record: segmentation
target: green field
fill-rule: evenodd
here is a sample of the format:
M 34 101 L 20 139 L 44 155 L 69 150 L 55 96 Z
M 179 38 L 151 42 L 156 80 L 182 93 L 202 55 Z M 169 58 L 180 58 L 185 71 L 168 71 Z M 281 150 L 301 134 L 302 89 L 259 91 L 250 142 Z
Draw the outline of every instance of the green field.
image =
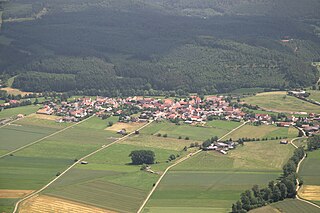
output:
M 129 155 L 132 150 L 147 149 L 155 151 L 157 164 L 152 165 L 152 170 L 158 172 L 163 171 L 171 164 L 166 162 L 168 158 L 171 154 L 178 154 L 182 156 L 188 153 L 180 151 L 186 144 L 172 145 L 178 141 L 173 141 L 169 138 L 158 138 L 154 136 L 149 136 L 141 134 L 137 136 L 134 136 L 119 144 L 115 144 L 87 159 L 89 165 L 79 165 L 44 192 L 47 194 L 96 206 L 121 212 L 136 212 L 143 200 L 151 189 L 153 184 L 160 176 L 157 174 L 148 173 L 144 171 L 140 171 L 140 166 L 130 165 L 131 160 Z M 165 139 L 169 145 L 157 145 L 157 143 L 164 143 Z M 149 140 L 149 137 L 154 137 L 153 140 Z
M 199 212 L 230 212 L 232 203 L 239 199 L 240 193 L 247 189 L 250 189 L 254 184 L 258 184 L 262 186 L 266 185 L 268 181 L 277 179 L 281 173 L 281 169 L 283 165 L 293 153 L 293 146 L 282 146 L 276 141 L 248 143 L 243 147 L 239 147 L 225 156 L 215 152 L 203 152 L 189 159 L 173 168 L 164 178 L 144 209 L 144 212 L 194 212 L 195 210 Z
M 252 138 L 258 138 L 262 139 L 263 138 L 267 138 L 269 139 L 273 137 L 284 137 L 293 138 L 298 136 L 298 130 L 292 127 L 288 128 L 284 127 L 277 127 L 273 125 L 267 125 L 255 126 L 248 124 L 247 124 L 231 134 L 227 137 L 236 140 L 240 138 L 247 138 L 245 137 Z
M 39 106 L 30 105 L 28 106 L 18 107 L 14 108 L 6 109 L 2 111 L 0 111 L 0 119 L 5 118 L 9 118 L 15 116 L 19 114 L 28 115 L 36 112 L 39 108 Z
M 192 140 L 199 141 L 203 141 L 214 136 L 220 137 L 224 135 L 234 128 L 242 124 L 240 122 L 220 121 L 213 121 L 209 122 L 203 127 L 198 127 L 184 124 L 178 125 L 166 121 L 151 124 L 151 127 L 141 131 L 142 133 L 152 135 L 162 134 L 161 135 L 167 134 L 168 137 L 173 138 L 178 138 L 179 136 L 183 138 L 188 137 Z
M 36 189 L 42 186 L 55 176 L 57 172 L 61 172 L 77 158 L 81 157 L 90 152 L 99 148 L 103 144 L 107 144 L 113 141 L 110 137 L 115 137 L 116 135 L 111 132 L 103 130 L 97 130 L 93 128 L 88 128 L 86 124 L 82 123 L 57 134 L 29 147 L 15 153 L 14 156 L 8 156 L 0 159 L 0 165 L 1 169 L 0 180 L 2 189 Z M 53 120 L 51 125 L 56 125 Z
M 253 105 L 257 105 L 262 108 L 268 110 L 272 110 L 276 112 L 305 112 L 309 113 L 313 112 L 316 113 L 320 113 L 320 108 L 316 105 L 310 103 L 291 96 L 286 95 L 286 92 L 270 92 L 266 93 L 261 93 L 256 95 L 256 96 L 249 97 L 242 99 L 247 103 Z
M 307 92 L 311 93 L 309 94 L 311 95 L 307 98 L 320 102 L 320 91 L 316 90 L 308 90 Z
M 63 124 L 52 121 L 41 119 L 34 118 L 30 117 L 27 117 L 20 120 L 14 122 L 9 125 L 0 128 L 1 139 L 0 148 L 0 154 L 4 154 L 11 151 L 40 139 L 66 127 L 71 124 Z
M 302 162 L 300 172 L 299 170 L 299 175 L 301 176 L 303 180 L 305 185 L 320 185 L 320 150 L 315 151 L 306 153 L 308 154 L 308 157 Z
M 286 213 L 316 213 L 320 212 L 320 209 L 317 208 L 313 206 L 302 201 L 301 201 L 294 199 L 289 199 L 275 203 L 272 204 L 268 206 L 256 209 L 249 211 L 251 213 L 277 213 L 281 212 Z

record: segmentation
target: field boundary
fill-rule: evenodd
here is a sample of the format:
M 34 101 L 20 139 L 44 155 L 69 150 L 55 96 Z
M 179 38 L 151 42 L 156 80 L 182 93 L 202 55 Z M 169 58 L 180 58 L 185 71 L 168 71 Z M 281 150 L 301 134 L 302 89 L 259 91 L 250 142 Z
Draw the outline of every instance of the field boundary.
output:
M 60 130 L 58 130 L 58 131 L 46 136 L 35 141 L 18 148 L 5 154 L 0 156 L 0 159 L 4 157 L 14 153 L 21 150 L 38 143 L 48 138 L 60 133 L 84 122 L 88 120 L 94 116 L 94 115 L 91 116 L 79 122 L 64 128 Z
M 167 168 L 155 184 L 151 191 L 149 193 L 147 197 L 142 204 L 138 210 L 137 213 L 141 213 L 143 209 L 149 200 L 153 193 L 156 189 L 160 183 L 161 181 L 170 169 L 177 165 L 194 156 L 203 151 L 201 149 L 197 151 L 188 155 L 181 159 L 176 162 L 168 167 Z M 242 127 L 248 123 L 248 122 L 249 121 L 245 122 L 239 126 L 233 129 L 224 135 L 219 139 L 221 139 L 227 136 L 233 132 L 237 130 Z
M 15 204 L 15 209 L 14 207 L 13 213 L 16 213 L 19 207 L 19 204 L 24 201 L 38 194 L 47 188 L 60 178 L 70 170 L 82 161 L 91 156 L 109 147 L 110 146 L 115 144 L 121 141 L 126 139 L 132 135 L 136 133 L 134 132 L 120 138 L 117 140 L 109 144 L 105 145 L 104 145 L 100 148 L 86 155 L 75 162 L 65 170 L 58 176 L 51 181 L 40 189 L 25 197 L 20 200 Z M 137 131 L 139 131 L 144 128 L 151 124 L 153 121 L 153 120 L 136 130 Z M 83 122 L 88 119 L 92 117 L 92 116 L 82 121 Z M 71 127 L 70 125 L 69 129 Z
M 298 193 L 296 195 L 296 199 L 314 206 L 320 209 L 320 206 L 316 204 L 302 198 L 298 195 Z M 299 162 L 296 169 L 296 170 L 297 175 L 300 169 L 301 163 L 305 160 L 306 156 L 306 153 L 304 156 Z M 306 138 L 304 137 L 297 137 L 299 138 L 295 138 L 291 140 L 290 144 L 296 149 L 298 149 L 298 146 L 293 143 L 296 140 L 303 138 Z M 297 193 L 301 188 L 298 178 L 297 177 L 296 182 L 297 182 L 296 191 Z

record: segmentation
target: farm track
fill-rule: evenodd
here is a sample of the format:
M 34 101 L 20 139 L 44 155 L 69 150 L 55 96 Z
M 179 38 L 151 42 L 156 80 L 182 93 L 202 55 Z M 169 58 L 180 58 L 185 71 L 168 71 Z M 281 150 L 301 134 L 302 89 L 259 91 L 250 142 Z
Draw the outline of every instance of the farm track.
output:
M 75 126 L 76 126 L 88 120 L 94 116 L 94 115 L 91 116 L 79 122 L 65 128 L 46 136 L 35 141 L 31 143 L 25 145 L 16 149 L 5 154 L 0 156 L 0 159 L 4 157 L 14 153 L 21 150 L 38 143 L 44 140 L 67 130 L 74 127 Z M 17 121 L 16 119 L 15 121 Z
M 137 213 L 141 213 L 143 209 L 147 203 L 154 192 L 157 188 L 161 181 L 170 169 L 177 165 L 194 156 L 203 151 L 201 150 L 199 150 L 195 152 L 190 154 L 183 158 L 182 158 L 167 168 L 155 184 L 151 191 L 150 192 L 147 197 L 144 201 L 141 206 L 138 210 Z M 237 130 L 247 124 L 249 122 L 246 122 L 235 128 L 220 138 L 221 139 L 225 138 L 227 136 L 233 132 Z
M 81 158 L 65 170 L 58 176 L 51 181 L 46 185 L 40 189 L 25 197 L 18 201 L 15 205 L 13 212 L 14 213 L 18 212 L 19 207 L 20 203 L 37 195 L 44 190 L 54 183 L 56 181 L 59 179 L 70 170 L 82 161 L 91 156 L 109 147 L 114 144 L 126 139 L 132 135 L 136 134 L 133 132 L 129 134 L 109 144 L 105 145 L 104 145 L 100 148 L 92 152 Z M 146 127 L 150 125 L 153 121 L 150 121 L 150 122 L 136 130 L 137 131 L 139 131 Z M 73 126 L 69 126 L 68 128 L 70 128 L 75 125 L 71 125 Z M 88 119 L 86 119 L 82 121 L 83 122 Z M 89 120 L 92 116 L 88 118 Z M 80 122 L 79 123 L 76 124 L 79 124 Z
M 320 209 L 320 206 L 316 204 L 304 199 L 300 197 L 299 196 L 297 192 L 296 199 L 297 199 L 303 202 L 307 203 L 316 207 Z M 306 153 L 305 155 L 299 162 L 296 169 L 296 170 L 297 175 L 300 169 L 301 163 L 305 160 L 306 156 Z M 297 146 L 293 143 L 296 140 L 303 138 L 306 138 L 304 137 L 297 137 L 299 138 L 295 138 L 290 141 L 290 143 L 293 147 L 297 149 L 299 147 Z M 298 178 L 296 179 L 297 183 L 296 191 L 298 192 L 301 188 L 299 184 L 299 182 Z

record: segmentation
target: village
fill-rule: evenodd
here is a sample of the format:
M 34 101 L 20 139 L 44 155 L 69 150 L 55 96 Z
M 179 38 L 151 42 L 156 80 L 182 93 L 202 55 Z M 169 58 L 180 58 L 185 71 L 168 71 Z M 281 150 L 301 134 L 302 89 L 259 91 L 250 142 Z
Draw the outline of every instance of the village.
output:
M 57 103 L 50 101 L 45 102 L 42 108 L 37 111 L 37 114 L 52 115 L 60 116 L 55 122 L 78 122 L 92 115 L 96 115 L 102 119 L 105 119 L 111 116 L 119 116 L 119 122 L 129 123 L 132 122 L 145 122 L 149 120 L 168 120 L 175 123 L 182 123 L 190 125 L 204 126 L 207 121 L 216 120 L 226 120 L 238 122 L 247 121 L 255 125 L 276 125 L 279 127 L 287 127 L 294 126 L 305 132 L 305 134 L 310 135 L 318 133 L 320 128 L 317 121 L 320 121 L 320 114 L 310 113 L 304 116 L 290 115 L 286 115 L 280 112 L 277 116 L 267 113 L 258 113 L 244 112 L 245 103 L 240 102 L 235 105 L 224 96 L 208 96 L 202 99 L 197 96 L 191 96 L 185 99 L 159 99 L 147 97 L 134 96 L 136 97 L 120 98 L 97 97 L 95 98 L 88 97 L 76 98 L 72 101 Z

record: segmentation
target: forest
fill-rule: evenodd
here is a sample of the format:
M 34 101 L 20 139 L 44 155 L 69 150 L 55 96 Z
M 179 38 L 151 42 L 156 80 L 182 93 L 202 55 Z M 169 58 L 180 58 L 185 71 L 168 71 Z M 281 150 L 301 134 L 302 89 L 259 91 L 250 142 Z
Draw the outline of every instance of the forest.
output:
M 117 1 L 113 0 L 43 0 L 12 0 L 0 3 L 2 10 L 2 24 L 0 34 L 0 80 L 5 80 L 14 76 L 13 87 L 32 92 L 70 92 L 111 95 L 155 94 L 172 91 L 184 94 L 194 92 L 205 94 L 231 91 L 235 89 L 255 87 L 281 89 L 311 86 L 319 77 L 318 70 L 310 64 L 314 61 L 320 61 L 320 39 L 317 33 L 319 26 L 318 13 L 310 13 L 316 8 L 320 8 L 319 2 L 311 0 L 305 7 L 295 0 L 264 3 L 259 0 L 252 1 L 242 0 L 237 5 L 231 0 L 217 0 L 213 1 L 201 0 L 194 1 L 124 0 Z M 296 13 L 280 13 L 272 9 L 282 10 L 284 2 L 299 9 Z M 29 20 L 44 8 L 49 12 L 42 17 Z M 270 13 L 256 14 L 262 8 Z M 312 11 L 308 5 L 313 5 Z

